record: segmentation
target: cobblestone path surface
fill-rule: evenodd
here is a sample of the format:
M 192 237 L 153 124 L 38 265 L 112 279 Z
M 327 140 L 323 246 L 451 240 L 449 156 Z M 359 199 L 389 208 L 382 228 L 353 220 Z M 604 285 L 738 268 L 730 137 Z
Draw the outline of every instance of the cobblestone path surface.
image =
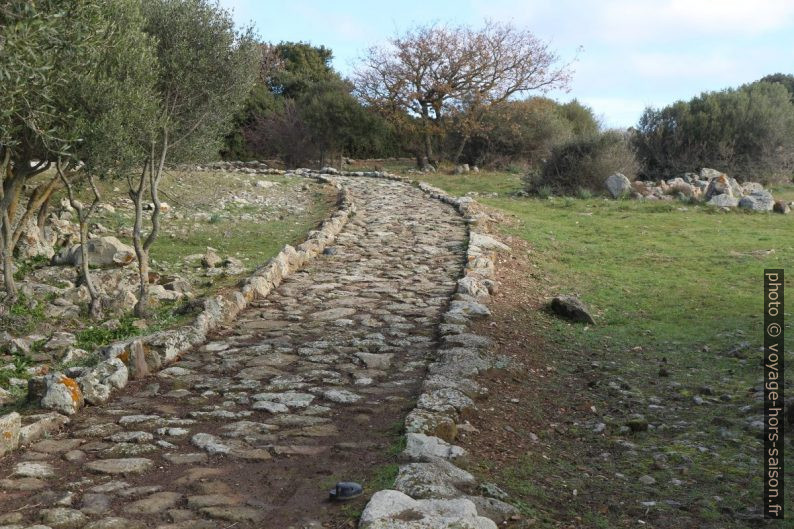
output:
M 0 528 L 105 529 L 155 528 L 260 528 L 319 527 L 338 514 L 339 507 L 327 501 L 328 490 L 337 479 L 367 480 L 386 459 L 397 428 L 413 405 L 435 345 L 436 331 L 463 268 L 466 226 L 454 209 L 403 183 L 371 178 L 339 178 L 352 192 L 357 211 L 331 248 L 285 282 L 266 299 L 250 306 L 233 325 L 218 332 L 209 341 L 157 375 L 132 383 L 106 406 L 84 409 L 60 435 L 39 442 L 0 461 Z

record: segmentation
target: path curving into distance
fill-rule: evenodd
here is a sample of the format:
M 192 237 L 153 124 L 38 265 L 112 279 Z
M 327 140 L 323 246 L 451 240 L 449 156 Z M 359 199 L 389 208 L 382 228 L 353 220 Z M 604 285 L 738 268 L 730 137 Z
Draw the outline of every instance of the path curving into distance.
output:
M 319 527 L 338 515 L 339 506 L 327 502 L 328 489 L 338 479 L 367 480 L 390 458 L 389 449 L 406 414 L 413 408 L 430 358 L 435 349 L 437 327 L 462 273 L 466 240 L 465 222 L 452 207 L 429 197 L 412 185 L 384 179 L 337 177 L 351 191 L 357 210 L 330 249 L 283 282 L 267 299 L 250 304 L 234 324 L 215 333 L 207 343 L 156 375 L 130 384 L 107 405 L 83 410 L 62 434 L 0 459 L 0 527 L 27 528 L 37 524 L 54 529 L 131 529 L 135 528 L 194 529 Z

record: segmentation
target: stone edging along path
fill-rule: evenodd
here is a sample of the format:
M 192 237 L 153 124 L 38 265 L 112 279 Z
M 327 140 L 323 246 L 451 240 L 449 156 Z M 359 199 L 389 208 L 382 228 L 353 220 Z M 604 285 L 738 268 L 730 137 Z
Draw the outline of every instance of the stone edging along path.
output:
M 108 401 L 112 388 L 122 388 L 129 377 L 140 378 L 174 361 L 187 350 L 205 340 L 209 331 L 231 321 L 253 300 L 264 298 L 288 275 L 301 268 L 333 241 L 355 209 L 347 190 L 334 181 L 333 175 L 379 177 L 415 185 L 430 197 L 452 205 L 469 224 L 464 275 L 458 280 L 457 291 L 449 305 L 439 329 L 441 345 L 430 366 L 416 408 L 407 416 L 405 458 L 411 462 L 401 467 L 393 490 L 379 491 L 372 498 L 361 519 L 361 528 L 433 527 L 496 528 L 495 523 L 482 514 L 497 520 L 515 512 L 512 507 L 496 500 L 472 494 L 477 485 L 474 477 L 453 465 L 450 461 L 465 455 L 463 449 L 450 444 L 455 439 L 459 422 L 483 391 L 472 378 L 495 365 L 486 355 L 488 339 L 469 333 L 468 324 L 472 318 L 488 316 L 489 312 L 485 305 L 494 287 L 492 251 L 508 248 L 486 235 L 472 231 L 479 219 L 474 210 L 474 201 L 468 198 L 455 198 L 427 184 L 380 172 L 349 172 L 296 170 L 293 174 L 316 178 L 335 185 L 340 189 L 340 208 L 296 250 L 289 246 L 262 267 L 238 289 L 204 301 L 204 310 L 192 325 L 114 344 L 102 350 L 105 360 L 93 369 L 75 369 L 34 381 L 31 385 L 32 394 L 43 396 L 43 404 L 67 415 L 73 414 L 83 402 L 98 404 Z M 0 418 L 0 432 L 8 447 L 27 444 L 69 420 L 58 412 L 37 417 L 38 421 L 20 428 L 20 418 L 16 413 Z M 406 525 L 405 511 L 422 516 Z M 279 175 L 283 171 L 266 169 L 253 172 Z
M 424 182 L 417 182 L 418 187 L 431 197 L 454 206 L 469 224 L 469 238 L 463 275 L 439 329 L 441 343 L 435 359 L 428 367 L 428 374 L 414 410 L 410 412 L 405 421 L 406 447 L 402 455 L 409 463 L 401 465 L 393 489 L 375 492 L 362 514 L 359 529 L 445 528 L 480 529 L 497 529 L 495 520 L 501 521 L 518 512 L 514 507 L 497 499 L 476 494 L 477 483 L 474 477 L 451 462 L 466 455 L 465 449 L 451 444 L 458 435 L 458 422 L 466 412 L 475 406 L 474 399 L 484 396 L 486 390 L 473 379 L 480 373 L 496 367 L 494 359 L 487 356 L 490 339 L 470 332 L 469 325 L 472 319 L 490 316 L 486 303 L 495 289 L 493 251 L 509 251 L 508 247 L 490 236 L 472 230 L 481 220 L 475 209 L 475 200 L 466 197 L 457 198 Z M 411 180 L 393 175 L 383 175 L 388 178 L 407 182 Z M 422 518 L 407 523 L 406 513 Z
M 219 326 L 230 323 L 252 301 L 264 298 L 285 279 L 323 251 L 344 227 L 355 208 L 347 190 L 327 174 L 306 173 L 322 182 L 338 188 L 337 209 L 315 230 L 309 232 L 306 240 L 295 248 L 288 244 L 274 257 L 260 267 L 236 289 L 226 291 L 203 300 L 203 309 L 190 325 L 116 342 L 99 350 L 99 354 L 106 359 L 93 368 L 69 368 L 64 373 L 56 372 L 29 380 L 29 400 L 38 400 L 43 408 L 55 410 L 51 412 L 22 416 L 16 412 L 0 416 L 0 457 L 20 447 L 25 446 L 59 429 L 70 422 L 69 416 L 78 412 L 85 404 L 98 405 L 107 403 L 113 391 L 124 388 L 130 378 L 142 378 L 176 361 L 180 355 L 205 341 L 208 334 Z

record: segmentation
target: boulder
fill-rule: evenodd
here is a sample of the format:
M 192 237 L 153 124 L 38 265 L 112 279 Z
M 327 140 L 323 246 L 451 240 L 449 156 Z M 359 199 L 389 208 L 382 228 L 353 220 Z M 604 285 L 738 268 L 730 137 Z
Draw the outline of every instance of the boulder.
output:
M 214 249 L 208 247 L 206 252 L 201 258 L 201 263 L 204 268 L 215 268 L 219 266 L 224 260 L 216 253 Z
M 702 168 L 699 174 L 700 178 L 705 180 L 709 180 L 723 176 L 728 176 L 720 171 L 710 168 Z
M 762 190 L 758 191 L 754 191 L 750 194 L 741 198 L 738 203 L 738 207 L 751 210 L 752 211 L 772 211 L 774 206 L 774 197 L 767 191 Z
M 774 203 L 773 210 L 774 212 L 782 214 L 787 214 L 791 212 L 791 208 L 789 204 L 782 200 L 778 200 Z
M 103 267 L 125 266 L 131 263 L 135 260 L 135 255 L 134 251 L 131 247 L 124 244 L 115 237 L 111 236 L 105 236 L 89 239 L 86 244 L 90 266 Z M 62 265 L 79 266 L 82 262 L 82 253 L 80 249 L 80 245 L 74 245 L 70 247 L 62 249 L 53 259 L 53 264 Z
M 66 332 L 54 332 L 51 337 L 47 342 L 44 347 L 47 351 L 62 351 L 67 349 L 75 344 L 77 340 L 74 334 Z
M 493 521 L 478 515 L 476 505 L 468 499 L 430 500 L 415 500 L 401 492 L 393 490 L 383 490 L 374 494 L 361 516 L 359 527 L 361 529 L 498 529 Z
M 704 194 L 704 199 L 707 201 L 718 195 L 726 194 L 730 197 L 741 197 L 742 193 L 741 187 L 736 180 L 724 174 L 720 174 L 720 175 L 710 180 Z
M 748 195 L 757 192 L 761 192 L 765 191 L 765 190 L 762 184 L 755 182 L 746 182 L 740 186 L 743 194 L 744 195 Z
M 475 478 L 469 473 L 442 459 L 438 459 L 432 462 L 422 463 L 413 463 L 401 466 L 394 484 L 394 488 L 416 499 L 431 499 L 454 498 L 462 495 L 458 487 L 472 487 L 475 483 Z
M 15 412 L 0 416 L 0 457 L 16 449 L 19 444 L 21 424 L 21 416 Z
M 84 398 L 79 385 L 75 380 L 57 372 L 48 375 L 44 377 L 44 385 L 45 383 L 44 395 L 41 400 L 41 406 L 47 409 L 51 409 L 67 415 L 72 415 L 78 411 L 84 404 Z
M 589 309 L 586 304 L 574 296 L 558 296 L 552 299 L 550 306 L 551 310 L 556 314 L 575 321 L 591 324 L 596 324 L 592 316 Z
M 631 182 L 627 177 L 620 173 L 616 173 L 609 176 L 605 181 L 605 185 L 611 196 L 616 199 L 628 194 L 632 188 Z
M 46 239 L 36 223 L 35 215 L 32 218 L 28 219 L 22 231 L 17 245 L 16 252 L 20 259 L 25 259 L 37 257 L 44 257 L 48 259 L 52 258 L 55 252 L 51 243 Z
M 727 208 L 737 207 L 739 202 L 737 198 L 734 197 L 730 194 L 725 193 L 712 196 L 707 202 L 708 205 L 716 207 L 729 207 Z
M 687 197 L 692 197 L 695 195 L 695 191 L 692 185 L 688 183 L 681 178 L 676 178 L 667 182 L 668 186 L 665 193 L 674 195 L 677 194 L 681 194 Z
M 101 382 L 99 376 L 101 374 L 93 370 L 76 379 L 85 400 L 88 404 L 95 405 L 103 404 L 109 400 L 111 392 L 111 387 Z

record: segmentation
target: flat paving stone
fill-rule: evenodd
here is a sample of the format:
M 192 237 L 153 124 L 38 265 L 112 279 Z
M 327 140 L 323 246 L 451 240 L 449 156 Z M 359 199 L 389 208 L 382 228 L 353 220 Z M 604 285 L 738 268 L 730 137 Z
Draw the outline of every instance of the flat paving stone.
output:
M 121 458 L 119 459 L 108 459 L 92 461 L 85 464 L 85 467 L 92 471 L 104 474 L 134 474 L 143 472 L 149 469 L 153 464 L 152 459 L 142 458 Z

